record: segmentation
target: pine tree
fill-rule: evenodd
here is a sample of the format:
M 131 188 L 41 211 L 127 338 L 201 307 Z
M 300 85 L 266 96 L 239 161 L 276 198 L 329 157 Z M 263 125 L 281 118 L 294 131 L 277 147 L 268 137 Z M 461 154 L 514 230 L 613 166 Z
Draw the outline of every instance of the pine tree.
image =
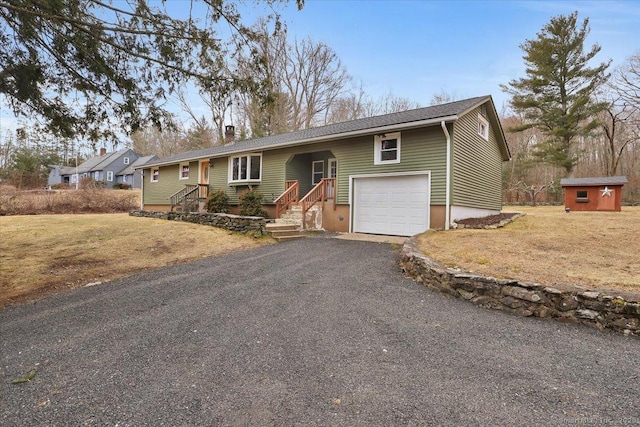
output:
M 584 52 L 584 42 L 589 33 L 589 20 L 585 19 L 578 28 L 577 11 L 568 16 L 562 15 L 551 19 L 534 40 L 527 40 L 520 46 L 523 51 L 526 68 L 526 77 L 512 80 L 501 88 L 512 96 L 510 103 L 513 110 L 521 115 L 525 121 L 523 125 L 510 130 L 517 131 L 535 127 L 542 131 L 544 138 L 535 145 L 535 154 L 538 159 L 549 164 L 564 168 L 570 176 L 578 158 L 573 147 L 578 137 L 585 135 L 598 126 L 597 114 L 606 108 L 606 104 L 594 101 L 594 93 L 608 78 L 606 71 L 611 61 L 604 62 L 595 67 L 590 67 L 589 63 L 602 49 L 595 43 L 588 52 Z

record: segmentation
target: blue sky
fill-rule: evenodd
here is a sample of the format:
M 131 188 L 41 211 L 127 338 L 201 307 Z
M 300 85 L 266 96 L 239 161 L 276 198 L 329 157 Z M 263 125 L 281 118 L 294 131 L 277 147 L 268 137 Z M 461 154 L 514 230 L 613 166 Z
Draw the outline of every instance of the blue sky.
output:
M 589 17 L 591 30 L 585 49 L 597 42 L 603 49 L 595 58 L 600 62 L 612 59 L 612 68 L 618 65 L 635 52 L 640 51 L 640 1 L 421 1 L 307 0 L 304 9 L 298 12 L 292 3 L 281 13 L 291 35 L 298 38 L 310 37 L 315 40 L 325 42 L 335 50 L 350 74 L 363 83 L 366 91 L 375 98 L 388 93 L 408 98 L 423 105 L 428 105 L 433 95 L 443 91 L 460 98 L 491 94 L 499 110 L 509 99 L 500 89 L 499 84 L 524 76 L 524 65 L 520 45 L 527 39 L 534 39 L 543 26 L 553 17 L 578 11 L 580 21 Z
M 422 105 L 428 105 L 433 95 L 444 91 L 458 98 L 491 94 L 499 110 L 507 106 L 508 98 L 500 89 L 500 84 L 525 75 L 520 43 L 533 38 L 552 17 L 579 11 L 579 19 L 589 18 L 591 31 L 586 48 L 597 42 L 603 48 L 596 58 L 599 63 L 612 58 L 612 69 L 634 53 L 640 51 L 640 1 L 511 1 L 341 0 L 306 0 L 305 8 L 298 12 L 294 2 L 275 5 L 293 38 L 309 38 L 326 43 L 335 50 L 349 73 L 362 85 L 369 96 L 375 99 L 388 93 L 407 98 Z M 247 24 L 265 12 L 265 8 L 248 0 L 240 7 Z M 0 129 L 15 128 L 15 119 L 4 106 L 0 111 Z M 168 0 L 168 8 L 184 13 L 184 0 Z

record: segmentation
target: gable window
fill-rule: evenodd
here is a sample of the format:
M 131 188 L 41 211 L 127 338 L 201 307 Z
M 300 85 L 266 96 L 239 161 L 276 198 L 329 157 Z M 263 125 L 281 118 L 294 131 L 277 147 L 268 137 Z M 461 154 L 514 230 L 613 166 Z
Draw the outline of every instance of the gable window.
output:
M 125 164 L 129 164 L 129 157 L 124 157 L 123 159 L 123 163 Z
M 151 171 L 151 176 L 150 181 L 153 182 L 158 182 L 159 178 L 159 168 L 152 168 Z
M 180 163 L 179 168 L 180 176 L 179 174 L 179 179 L 185 180 L 183 179 L 189 179 L 189 164 L 188 162 L 186 163 Z
M 229 170 L 229 183 L 258 182 L 261 180 L 261 164 L 262 154 L 251 154 L 232 157 L 229 158 L 230 165 Z
M 106 173 L 106 177 L 107 181 L 112 182 L 113 180 L 113 171 L 107 171 Z
M 320 160 L 321 161 L 313 161 L 312 166 L 312 184 L 315 185 L 319 183 L 324 177 L 324 161 Z
M 375 135 L 374 140 L 374 164 L 378 165 L 383 164 L 400 163 L 400 151 L 401 143 L 400 132 L 391 133 Z
M 484 117 L 480 114 L 478 114 L 478 126 L 477 131 L 480 136 L 484 139 L 488 141 L 489 137 L 489 124 L 486 118 Z

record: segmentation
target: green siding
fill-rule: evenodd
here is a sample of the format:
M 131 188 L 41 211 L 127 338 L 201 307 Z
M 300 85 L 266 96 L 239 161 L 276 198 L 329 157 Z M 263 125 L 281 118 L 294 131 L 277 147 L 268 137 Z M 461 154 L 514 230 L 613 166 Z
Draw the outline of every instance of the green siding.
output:
M 502 159 L 493 127 L 489 126 L 489 142 L 477 134 L 477 124 L 479 109 L 474 109 L 455 122 L 453 130 L 453 149 L 452 204 L 455 205 L 475 208 L 501 210 L 501 181 L 502 177 L 501 170 Z
M 144 195 L 143 204 L 170 204 L 169 197 L 176 192 L 183 188 L 187 184 L 198 184 L 199 165 L 197 161 L 192 161 L 188 163 L 190 167 L 189 174 L 189 179 L 179 180 L 179 164 L 160 167 L 159 172 L 158 182 L 150 182 L 151 169 L 144 169 Z
M 374 165 L 374 134 L 365 136 L 321 143 L 266 151 L 262 152 L 262 183 L 251 186 L 264 195 L 265 202 L 270 203 L 284 191 L 286 180 L 297 179 L 301 184 L 304 195 L 310 189 L 312 160 L 325 160 L 325 177 L 328 173 L 328 158 L 337 158 L 337 204 L 348 204 L 349 176 L 354 175 L 420 171 L 431 170 L 431 204 L 445 204 L 445 167 L 446 151 L 444 134 L 439 125 L 426 128 L 401 131 L 401 162 L 396 164 Z M 160 167 L 160 178 L 158 183 L 148 183 L 150 170 L 145 170 L 145 204 L 168 203 L 168 196 L 181 188 L 186 183 L 197 183 L 197 172 L 191 173 L 192 181 L 178 181 L 178 165 Z M 228 186 L 228 158 L 214 159 L 210 174 L 210 186 L 211 190 L 222 189 L 230 196 L 230 203 L 236 204 L 238 195 L 249 187 L 247 185 L 235 186 Z M 197 171 L 197 162 L 192 162 L 192 170 Z

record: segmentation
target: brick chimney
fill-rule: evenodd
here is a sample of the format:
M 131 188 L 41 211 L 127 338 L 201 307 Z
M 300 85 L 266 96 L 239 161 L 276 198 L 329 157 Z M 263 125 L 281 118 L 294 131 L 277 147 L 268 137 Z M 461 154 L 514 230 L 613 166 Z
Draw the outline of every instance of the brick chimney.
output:
M 234 142 L 235 138 L 235 127 L 232 125 L 225 125 L 224 143 L 227 144 Z
M 106 148 L 105 147 L 101 147 L 100 150 L 100 156 L 105 156 L 107 152 Z

